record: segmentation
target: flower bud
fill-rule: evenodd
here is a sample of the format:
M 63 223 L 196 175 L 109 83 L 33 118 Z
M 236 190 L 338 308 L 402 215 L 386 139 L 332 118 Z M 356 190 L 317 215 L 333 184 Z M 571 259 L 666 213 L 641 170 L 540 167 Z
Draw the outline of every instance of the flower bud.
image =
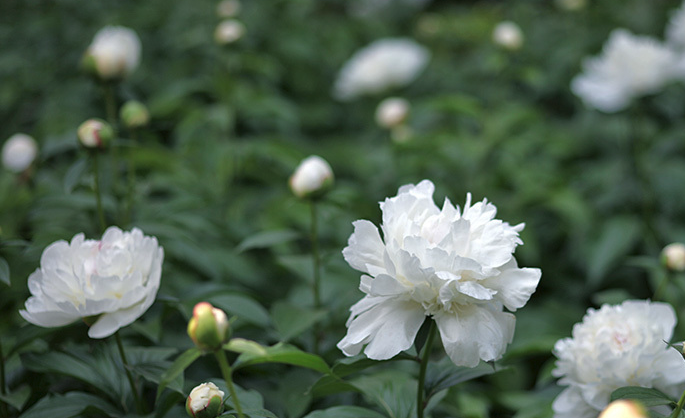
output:
M 192 390 L 189 395 L 186 402 L 186 410 L 189 415 L 194 418 L 214 418 L 218 416 L 223 412 L 224 406 L 223 400 L 224 394 L 214 383 L 208 382 L 199 385 Z
M 129 100 L 120 108 L 120 117 L 124 125 L 125 126 L 130 129 L 136 129 L 147 125 L 150 117 L 147 107 L 139 101 Z
M 217 8 L 216 11 L 217 15 L 221 18 L 228 18 L 235 17 L 240 11 L 241 7 L 241 3 L 237 0 L 223 0 L 217 4 Z
M 139 64 L 141 52 L 141 45 L 140 40 L 135 32 L 131 29 L 119 26 L 107 26 L 98 31 L 88 48 L 82 61 L 82 66 L 89 72 L 93 73 L 103 80 L 119 80 L 130 74 Z
M 228 19 L 219 23 L 216 29 L 214 34 L 215 40 L 218 44 L 223 45 L 232 43 L 240 39 L 244 34 L 246 30 L 244 25 L 239 21 L 232 19 Z
M 610 403 L 599 416 L 598 418 L 648 418 L 647 411 L 638 401 L 621 399 Z
M 198 348 L 205 350 L 214 350 L 220 348 L 223 343 L 227 341 L 229 324 L 226 314 L 221 309 L 215 308 L 208 302 L 201 302 L 196 304 L 193 310 L 193 316 L 189 322 L 187 331 L 190 337 Z
M 509 21 L 503 21 L 496 26 L 492 35 L 494 43 L 508 50 L 517 50 L 521 48 L 523 44 L 524 38 L 523 34 L 520 28 L 516 23 Z
M 108 123 L 100 119 L 93 118 L 95 119 L 90 119 L 82 123 L 77 130 L 77 136 L 82 145 L 88 148 L 105 148 L 113 139 L 114 135 L 114 131 Z
M 37 143 L 31 136 L 21 133 L 16 133 L 9 138 L 2 147 L 2 165 L 8 170 L 16 173 L 20 173 L 26 170 L 36 158 L 38 150 Z
M 410 108 L 409 102 L 402 98 L 392 97 L 384 100 L 379 104 L 376 110 L 375 117 L 377 124 L 381 127 L 388 129 L 390 129 L 403 123 L 408 116 Z
M 328 163 L 322 158 L 318 156 L 310 156 L 303 160 L 289 179 L 289 184 L 291 189 L 296 196 L 300 198 L 316 198 L 322 196 L 332 186 L 334 179 L 333 171 Z
M 669 269 L 674 271 L 681 272 L 685 271 L 685 245 L 681 243 L 676 242 L 668 245 L 663 249 L 661 255 L 662 263 Z

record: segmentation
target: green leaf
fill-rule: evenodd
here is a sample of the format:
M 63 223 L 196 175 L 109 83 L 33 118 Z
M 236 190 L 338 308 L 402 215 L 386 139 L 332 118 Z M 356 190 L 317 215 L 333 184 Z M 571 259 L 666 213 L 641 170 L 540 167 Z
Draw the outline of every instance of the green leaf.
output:
M 304 352 L 293 346 L 280 343 L 270 347 L 262 347 L 264 351 L 254 349 L 244 352 L 238 358 L 234 364 L 234 369 L 237 370 L 252 365 L 266 363 L 280 363 L 293 365 L 312 369 L 322 373 L 330 373 L 330 369 L 323 359 L 316 355 Z
M 156 362 L 137 364 L 130 367 L 133 372 L 141 376 L 145 379 L 160 386 L 165 372 L 169 369 L 172 364 L 173 363 L 164 361 L 165 362 Z M 186 395 L 183 391 L 184 378 L 182 373 L 180 373 L 173 379 L 166 383 L 166 387 L 182 395 Z
M 282 342 L 286 342 L 305 331 L 327 316 L 327 311 L 323 310 L 312 310 L 292 305 L 286 302 L 276 302 L 272 308 L 271 313 L 272 320 Z
M 304 418 L 385 418 L 385 416 L 373 410 L 355 406 L 336 406 L 328 409 L 315 411 L 305 416 Z
M 274 231 L 267 231 L 258 233 L 251 236 L 242 241 L 236 248 L 236 252 L 242 252 L 253 249 L 263 248 L 267 248 L 297 239 L 301 235 L 297 232 L 292 230 L 276 230 Z
M 227 350 L 239 353 L 246 353 L 258 356 L 263 356 L 268 354 L 266 347 L 254 341 L 240 338 L 233 338 L 227 343 L 222 347 Z
M 43 398 L 21 415 L 20 418 L 42 418 L 46 417 L 55 418 L 71 418 L 79 415 L 83 413 L 87 410 L 95 410 L 100 412 L 109 416 L 120 416 L 121 412 L 110 404 L 100 398 L 90 394 L 79 392 L 71 392 L 64 395 L 56 395 Z
M 156 397 L 159 398 L 165 387 L 171 383 L 171 382 L 197 359 L 201 356 L 202 352 L 197 348 L 194 347 L 189 349 L 180 355 L 179 355 L 166 372 L 161 375 Z
M 426 380 L 426 389 L 427 399 L 440 391 L 451 387 L 466 381 L 494 373 L 501 370 L 497 370 L 491 365 L 486 363 L 482 363 L 477 366 L 472 368 L 466 367 L 459 367 L 453 364 L 449 358 L 445 357 L 440 361 L 436 363 L 429 363 Z
M 270 325 L 270 318 L 266 309 L 253 299 L 245 295 L 237 293 L 226 294 L 226 293 L 207 298 L 206 300 L 214 306 L 218 307 L 229 313 L 258 326 L 262 327 L 266 327 Z
M 69 354 L 60 352 L 53 351 L 44 353 L 28 353 L 21 355 L 22 364 L 28 369 L 40 373 L 55 373 L 73 377 L 97 388 L 106 393 L 110 392 L 112 388 L 107 383 L 103 378 L 104 377 L 92 367 L 92 357 L 77 358 Z
M 71 193 L 77 185 L 84 173 L 86 172 L 88 164 L 88 158 L 80 158 L 73 163 L 66 173 L 64 179 L 64 189 L 67 194 Z
M 640 222 L 631 217 L 618 217 L 607 220 L 602 229 L 599 238 L 595 244 L 589 256 L 588 271 L 588 275 L 589 283 L 595 286 L 599 285 L 606 274 L 613 266 L 620 262 L 621 258 L 627 255 L 640 235 Z
M 0 282 L 4 282 L 7 286 L 11 286 L 10 277 L 10 270 L 8 262 L 4 259 L 5 258 L 0 257 Z
M 21 410 L 28 399 L 31 393 L 31 388 L 27 385 L 23 385 L 8 394 L 0 395 L 0 400 L 10 405 L 18 410 Z
M 647 407 L 662 405 L 668 405 L 675 406 L 676 403 L 668 396 L 656 389 L 631 386 L 630 386 L 617 389 L 611 393 L 611 401 L 622 399 L 632 399 L 640 402 Z

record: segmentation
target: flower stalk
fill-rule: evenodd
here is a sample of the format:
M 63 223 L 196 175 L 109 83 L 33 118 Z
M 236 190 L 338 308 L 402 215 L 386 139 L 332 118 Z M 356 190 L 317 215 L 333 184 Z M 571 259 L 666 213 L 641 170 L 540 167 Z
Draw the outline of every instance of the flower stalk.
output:
M 4 362 L 5 362 L 4 354 L 2 350 L 1 341 L 0 344 L 0 394 L 5 395 L 7 394 L 6 387 L 6 382 Z M 7 405 L 4 401 L 0 401 L 0 416 L 5 417 L 9 416 Z
M 417 418 L 424 418 L 424 410 L 427 402 L 424 397 L 425 385 L 425 378 L 427 370 L 427 367 L 430 357 L 431 350 L 436 333 L 436 326 L 435 321 L 431 319 L 430 327 L 428 332 L 428 336 L 423 348 L 423 355 L 421 359 L 418 381 L 417 398 Z
M 145 413 L 145 406 L 142 402 L 134 379 L 130 371 L 129 366 L 119 332 L 116 332 L 114 335 L 126 375 L 129 382 L 134 399 L 136 407 L 137 412 L 141 414 Z
M 96 202 L 98 218 L 100 226 L 101 231 L 104 231 L 106 229 L 106 225 L 103 208 L 100 184 L 99 167 L 99 154 L 97 150 L 92 152 L 93 161 L 94 181 L 94 190 L 96 197 Z
M 219 364 L 230 395 L 232 399 L 237 413 L 239 418 L 244 418 L 243 412 L 234 387 L 232 380 L 232 371 L 230 366 L 226 358 L 225 352 L 221 348 L 214 351 L 215 356 Z
M 312 252 L 313 268 L 313 278 L 312 287 L 314 308 L 318 310 L 321 306 L 320 286 L 321 274 L 318 233 L 318 227 L 317 204 L 315 200 L 310 200 L 311 216 L 311 228 L 310 235 Z M 319 351 L 319 337 L 320 331 L 318 325 L 314 325 L 314 353 L 318 355 Z

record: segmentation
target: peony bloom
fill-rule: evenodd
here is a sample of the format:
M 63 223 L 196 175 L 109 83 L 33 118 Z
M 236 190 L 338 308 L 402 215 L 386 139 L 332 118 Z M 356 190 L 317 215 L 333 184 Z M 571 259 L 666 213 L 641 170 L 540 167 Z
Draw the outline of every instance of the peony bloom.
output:
M 661 255 L 662 263 L 669 269 L 675 271 L 681 272 L 685 271 L 685 245 L 681 243 L 677 242 L 676 243 L 672 243 L 663 248 Z
M 16 133 L 9 138 L 2 147 L 2 165 L 8 170 L 16 173 L 20 173 L 27 169 L 36 158 L 38 151 L 37 143 L 31 136 L 21 133 Z
M 430 54 L 428 50 L 410 39 L 398 38 L 386 38 L 374 42 L 356 53 L 342 68 L 335 83 L 333 93 L 338 100 L 350 100 L 365 94 L 374 94 L 382 92 L 391 88 L 404 86 L 415 80 L 419 74 L 427 65 Z
M 127 76 L 135 70 L 139 64 L 141 52 L 141 43 L 136 33 L 131 29 L 119 26 L 106 26 L 97 33 L 86 52 L 86 59 L 91 60 L 94 71 L 102 80 L 115 80 L 123 78 Z
M 677 55 L 672 50 L 655 39 L 647 36 L 637 36 L 623 29 L 616 29 L 611 34 L 600 56 L 584 60 L 583 66 L 584 71 L 572 80 L 571 89 L 586 105 L 604 112 L 612 113 L 625 109 L 634 98 L 656 92 L 666 84 L 675 79 L 679 71 Z
M 48 246 L 41 255 L 41 266 L 27 278 L 29 289 L 32 295 L 25 303 L 25 310 L 20 311 L 21 316 L 30 323 L 43 327 L 60 327 L 82 318 L 91 324 L 88 334 L 90 338 L 105 338 L 115 333 L 118 329 L 131 323 L 143 314 L 154 302 L 159 287 L 164 253 L 156 238 L 143 235 L 136 227 L 130 232 L 124 232 L 116 227 L 109 227 L 99 241 L 85 239 L 82 233 L 76 235 L 70 243 L 60 240 Z
M 402 124 L 405 121 L 409 114 L 410 108 L 410 103 L 405 99 L 396 97 L 392 97 L 384 100 L 379 104 L 376 110 L 375 118 L 378 125 L 383 128 L 390 129 Z
M 215 40 L 218 44 L 223 45 L 232 43 L 242 38 L 246 31 L 244 24 L 237 20 L 233 19 L 226 19 L 218 24 L 214 34 Z
M 679 351 L 669 348 L 665 341 L 669 341 L 676 323 L 675 312 L 670 305 L 664 303 L 630 300 L 616 306 L 604 305 L 599 310 L 589 309 L 582 322 L 574 326 L 571 338 L 562 339 L 555 344 L 554 353 L 558 359 L 553 375 L 560 378 L 559 384 L 568 386 L 554 401 L 555 418 L 594 418 L 609 404 L 611 392 L 621 387 L 628 386 L 654 387 L 672 396 L 679 396 L 682 392 L 681 383 L 685 382 L 685 364 Z
M 492 37 L 495 44 L 507 50 L 517 50 L 522 47 L 524 40 L 522 29 L 515 23 L 510 21 L 503 21 L 496 26 L 493 31 Z
M 321 196 L 324 193 L 332 186 L 334 179 L 333 171 L 327 161 L 318 156 L 310 156 L 303 160 L 289 179 L 289 184 L 292 191 L 298 198 L 313 198 Z
M 514 311 L 524 305 L 535 290 L 541 275 L 540 269 L 519 268 L 513 254 L 516 246 L 522 243 L 518 236 L 524 225 L 512 226 L 495 218 L 496 208 L 485 200 L 471 205 L 470 193 L 463 209 L 455 208 L 447 198 L 441 210 L 433 201 L 434 184 L 425 179 L 417 185 L 407 185 L 400 188 L 397 196 L 387 199 L 381 203 L 383 240 L 374 224 L 365 220 L 354 221 L 354 230 L 343 253 L 345 260 L 354 268 L 362 272 L 360 289 L 367 295 L 352 307 L 347 323 L 348 333 L 337 345 L 348 356 L 357 355 L 366 344 L 364 352 L 369 358 L 377 360 L 388 359 L 411 347 L 418 331 L 428 315 L 435 320 L 446 352 L 455 364 L 473 367 L 481 360 L 490 361 L 499 359 L 513 338 L 515 323 L 514 315 L 503 310 Z
M 213 382 L 207 382 L 199 385 L 194 388 L 189 395 L 186 401 L 186 410 L 189 415 L 194 418 L 211 418 L 218 417 L 223 412 L 224 406 L 223 402 L 224 392 L 219 389 Z

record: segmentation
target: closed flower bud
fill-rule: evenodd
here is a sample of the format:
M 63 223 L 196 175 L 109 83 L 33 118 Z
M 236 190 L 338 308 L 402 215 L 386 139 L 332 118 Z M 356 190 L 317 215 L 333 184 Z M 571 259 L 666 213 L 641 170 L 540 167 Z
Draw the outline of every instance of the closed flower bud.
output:
M 663 248 L 661 256 L 662 262 L 667 268 L 671 270 L 680 272 L 685 271 L 685 244 L 679 243 L 672 243 Z
M 137 68 L 140 60 L 141 50 L 141 43 L 136 33 L 131 29 L 119 26 L 106 26 L 97 33 L 85 54 L 82 64 L 87 71 L 93 73 L 103 80 L 118 80 L 124 78 Z
M 610 403 L 599 416 L 598 418 L 648 418 L 647 410 L 638 402 L 633 400 L 627 400 L 621 399 Z
M 131 100 L 123 104 L 120 110 L 120 118 L 125 126 L 130 129 L 136 129 L 147 125 L 150 117 L 147 107 L 139 101 Z
M 214 383 L 203 383 L 194 388 L 189 395 L 186 402 L 186 410 L 189 415 L 194 418 L 213 418 L 217 417 L 223 412 L 224 406 L 223 402 L 224 392 L 220 390 Z
M 503 21 L 496 26 L 493 32 L 493 42 L 498 45 L 508 50 L 517 50 L 521 48 L 523 44 L 524 38 L 523 34 L 520 28 L 516 23 L 509 21 Z
M 392 97 L 384 100 L 379 104 L 376 110 L 375 117 L 377 124 L 381 127 L 388 129 L 395 127 L 403 123 L 408 116 L 410 108 L 409 102 L 402 98 Z
M 36 142 L 31 136 L 21 133 L 16 133 L 9 138 L 2 147 L 2 165 L 8 170 L 16 173 L 20 173 L 26 170 L 31 164 L 35 160 L 38 150 Z
M 218 44 L 223 45 L 232 43 L 240 39 L 244 34 L 246 30 L 244 25 L 240 21 L 232 19 L 228 19 L 219 23 L 216 28 L 214 36 L 215 36 L 215 40 Z
M 114 135 L 114 131 L 108 123 L 100 119 L 89 119 L 80 125 L 77 131 L 78 138 L 82 145 L 88 148 L 105 148 L 113 139 Z
M 214 350 L 220 348 L 223 343 L 227 340 L 228 336 L 229 323 L 226 314 L 221 309 L 215 308 L 208 302 L 201 302 L 196 304 L 193 310 L 193 316 L 189 322 L 187 331 L 190 337 L 198 348 L 205 350 Z
M 303 160 L 290 178 L 289 183 L 291 189 L 296 196 L 300 198 L 316 198 L 322 196 L 332 186 L 334 179 L 333 171 L 328 163 L 322 158 L 318 156 L 310 156 Z
M 241 3 L 237 0 L 224 0 L 218 3 L 216 11 L 217 15 L 221 18 L 230 18 L 236 16 L 240 11 L 241 7 Z

